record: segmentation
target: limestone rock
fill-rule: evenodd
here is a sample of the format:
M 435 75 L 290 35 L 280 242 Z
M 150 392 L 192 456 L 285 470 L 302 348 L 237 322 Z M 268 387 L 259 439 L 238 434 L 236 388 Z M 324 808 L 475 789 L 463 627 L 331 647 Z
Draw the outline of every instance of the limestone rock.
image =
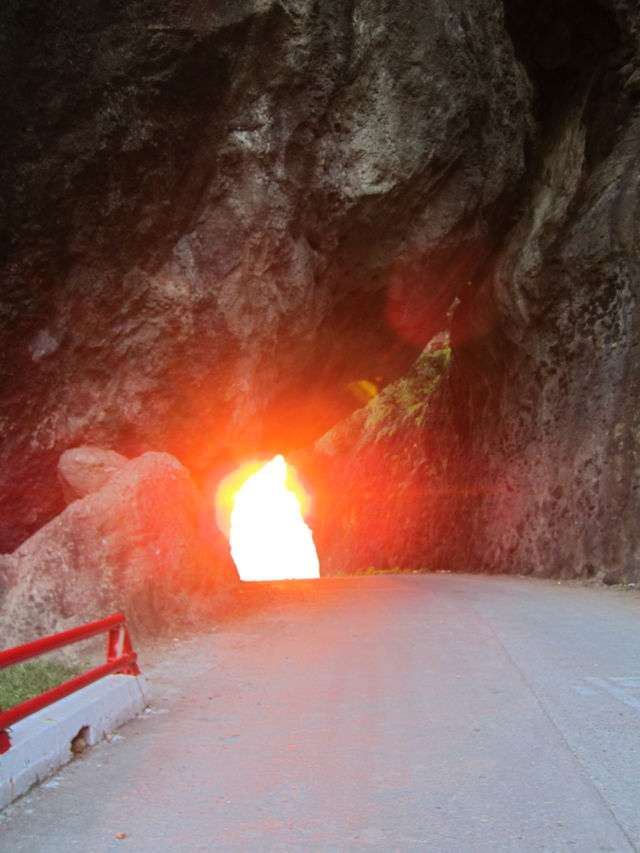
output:
M 430 518 L 438 504 L 446 506 L 449 496 L 430 487 L 434 434 L 425 429 L 431 399 L 438 382 L 445 381 L 449 355 L 448 349 L 431 351 L 431 345 L 419 358 L 405 377 L 391 384 L 366 405 L 338 424 L 309 449 L 293 455 L 292 460 L 307 479 L 312 493 L 312 529 L 323 574 L 355 573 L 368 571 L 415 570 L 433 566 Z
M 127 458 L 113 451 L 89 446 L 83 446 L 65 451 L 60 457 L 57 468 L 59 479 L 67 505 L 77 499 L 92 493 L 101 488 L 113 474 L 127 464 Z
M 449 424 L 447 486 L 457 485 L 449 522 L 431 529 L 434 543 L 448 541 L 446 567 L 467 566 L 474 570 L 515 571 L 543 576 L 600 578 L 612 572 L 622 581 L 640 579 L 640 481 L 637 461 L 640 436 L 639 386 L 640 274 L 640 10 L 636 2 L 562 3 L 555 18 L 519 3 L 526 17 L 512 28 L 516 45 L 538 94 L 540 129 L 537 154 L 522 201 L 521 214 L 489 269 L 454 315 L 452 329 L 453 355 L 449 386 L 438 389 L 440 416 Z
M 524 171 L 527 140 L 532 129 L 531 89 L 505 29 L 501 5 L 489 0 L 400 0 L 395 4 L 265 0 L 204 4 L 138 0 L 110 5 L 86 0 L 7 0 L 0 5 L 0 83 L 4 91 L 0 167 L 0 345 L 11 357 L 1 365 L 0 548 L 11 549 L 63 506 L 54 473 L 60 452 L 83 443 L 111 447 L 130 458 L 150 448 L 170 451 L 200 480 L 231 458 L 256 449 L 281 452 L 312 440 L 359 404 L 351 383 L 366 380 L 381 385 L 403 372 L 441 323 L 457 292 L 483 263 L 502 232 L 513 195 Z
M 283 452 L 313 441 L 361 402 L 359 389 L 384 386 L 405 371 L 428 340 L 451 324 L 452 361 L 412 441 L 424 458 L 414 491 L 421 506 L 420 559 L 436 568 L 631 578 L 640 571 L 639 270 L 640 11 L 637 0 L 399 0 L 395 3 L 331 0 L 242 0 L 232 3 L 70 0 L 5 0 L 0 6 L 0 80 L 3 90 L 0 220 L 0 374 L 0 548 L 11 550 L 63 506 L 55 471 L 61 452 L 84 443 L 110 447 L 129 457 L 150 449 L 168 449 L 202 482 L 249 451 Z
M 196 619 L 238 581 L 229 556 L 216 549 L 215 528 L 205 503 L 185 468 L 168 454 L 148 452 L 130 462 L 114 474 L 100 490 L 74 502 L 7 557 L 3 558 L 15 583 L 0 591 L 0 633 L 8 646 L 123 610 L 135 632 L 151 632 Z
M 316 465 L 321 500 L 326 482 L 335 489 L 336 499 L 325 503 L 326 517 L 318 519 L 317 540 L 328 568 L 394 567 L 518 573 L 625 583 L 640 581 L 640 410 L 638 406 L 640 315 L 640 10 L 635 2 L 505 3 L 515 47 L 534 88 L 538 128 L 513 225 L 485 269 L 460 293 L 451 318 L 452 362 L 421 415 L 421 429 L 398 430 L 389 447 L 389 435 L 366 436 L 366 423 L 340 444 L 331 435 L 320 443 Z

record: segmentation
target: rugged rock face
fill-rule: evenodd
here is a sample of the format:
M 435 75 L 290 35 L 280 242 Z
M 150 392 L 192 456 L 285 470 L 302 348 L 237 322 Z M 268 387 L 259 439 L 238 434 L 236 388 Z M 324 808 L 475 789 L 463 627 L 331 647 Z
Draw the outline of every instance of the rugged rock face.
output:
M 452 480 L 469 484 L 466 495 L 453 506 L 458 529 L 450 523 L 448 565 L 551 575 L 640 580 L 640 411 L 636 402 L 640 381 L 639 339 L 640 254 L 640 13 L 636 3 L 612 2 L 543 4 L 531 11 L 524 3 L 511 4 L 511 29 L 517 50 L 536 89 L 540 132 L 520 219 L 480 282 L 453 317 L 452 336 L 455 353 L 449 382 L 437 390 L 439 410 L 449 410 L 457 441 L 449 455 Z
M 369 571 L 419 570 L 434 566 L 430 551 L 433 547 L 431 519 L 435 510 L 449 504 L 450 496 L 435 488 L 445 457 L 436 459 L 426 426 L 433 418 L 429 403 L 435 387 L 449 362 L 449 349 L 421 353 L 408 375 L 391 384 L 360 409 L 328 431 L 311 449 L 293 455 L 292 459 L 313 486 L 312 520 L 313 533 L 323 575 Z
M 122 609 L 138 634 L 166 629 L 174 623 L 196 622 L 237 584 L 238 578 L 226 547 L 218 551 L 221 535 L 216 532 L 209 510 L 182 464 L 167 454 L 149 452 L 132 461 L 115 473 L 101 489 L 69 505 L 63 512 L 26 541 L 14 553 L 0 558 L 0 635 L 6 647 L 77 625 Z
M 70 0 L 5 0 L 0 11 L 0 78 L 3 90 L 0 226 L 2 378 L 0 498 L 0 549 L 9 550 L 63 505 L 54 470 L 61 451 L 87 442 L 133 456 L 148 448 L 172 451 L 198 478 L 247 450 L 298 446 L 317 436 L 358 403 L 348 383 L 364 379 L 381 385 L 407 368 L 424 342 L 440 328 L 452 300 L 497 244 L 524 168 L 532 91 L 504 27 L 502 9 L 492 0 L 402 0 L 398 2 L 246 0 L 230 3 Z
M 372 407 L 359 430 L 348 424 L 321 440 L 309 468 L 316 476 L 325 512 L 316 532 L 321 546 L 343 525 L 326 562 L 333 568 L 439 568 L 603 579 L 607 582 L 640 581 L 640 411 L 637 400 L 640 377 L 639 343 L 640 247 L 640 13 L 634 3 L 511 3 L 506 4 L 510 32 L 535 92 L 534 111 L 538 124 L 517 220 L 496 253 L 460 294 L 451 324 L 452 359 L 423 413 L 420 431 L 404 426 L 406 409 L 388 410 L 372 431 Z M 393 431 L 393 447 L 384 447 Z
M 170 450 L 200 479 L 251 449 L 283 451 L 309 442 L 358 403 L 358 388 L 384 385 L 404 371 L 428 339 L 451 322 L 453 357 L 424 414 L 421 437 L 410 436 L 422 456 L 420 563 L 443 568 L 629 578 L 639 573 L 638 373 L 640 13 L 635 0 L 473 0 L 328 1 L 240 0 L 234 3 L 188 3 L 5 0 L 0 11 L 0 80 L 9 94 L 3 115 L 1 264 L 2 408 L 1 547 L 8 550 L 62 506 L 54 469 L 62 449 L 91 442 L 131 456 L 151 447 Z

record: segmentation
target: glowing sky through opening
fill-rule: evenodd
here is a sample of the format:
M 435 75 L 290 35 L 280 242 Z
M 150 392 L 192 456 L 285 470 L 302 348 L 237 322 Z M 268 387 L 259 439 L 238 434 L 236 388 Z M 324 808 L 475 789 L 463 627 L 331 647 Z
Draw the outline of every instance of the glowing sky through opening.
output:
M 303 519 L 299 498 L 288 485 L 290 480 L 284 458 L 279 454 L 246 480 L 236 493 L 230 520 L 230 539 L 231 553 L 242 581 L 250 581 L 319 578 L 319 563 L 311 531 Z

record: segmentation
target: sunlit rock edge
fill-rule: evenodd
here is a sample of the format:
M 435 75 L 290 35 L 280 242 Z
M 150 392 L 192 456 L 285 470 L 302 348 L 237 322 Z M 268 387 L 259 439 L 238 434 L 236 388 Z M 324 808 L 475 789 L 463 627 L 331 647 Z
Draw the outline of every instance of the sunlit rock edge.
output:
M 112 612 L 124 611 L 135 637 L 169 632 L 176 627 L 209 625 L 215 613 L 225 606 L 239 581 L 224 539 L 217 529 L 212 511 L 182 465 L 167 453 L 148 452 L 119 468 L 96 490 L 74 501 L 11 554 L 0 557 L 0 634 L 6 647 L 104 617 Z

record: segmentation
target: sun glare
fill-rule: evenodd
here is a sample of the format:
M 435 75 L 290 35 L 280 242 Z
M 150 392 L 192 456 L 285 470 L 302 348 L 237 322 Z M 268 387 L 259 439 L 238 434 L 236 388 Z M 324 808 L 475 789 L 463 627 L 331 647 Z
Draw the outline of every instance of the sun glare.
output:
M 276 580 L 319 577 L 319 563 L 311 531 L 302 516 L 308 499 L 297 478 L 282 456 L 279 455 L 247 477 L 235 493 L 230 516 L 229 538 L 232 556 L 242 581 Z

